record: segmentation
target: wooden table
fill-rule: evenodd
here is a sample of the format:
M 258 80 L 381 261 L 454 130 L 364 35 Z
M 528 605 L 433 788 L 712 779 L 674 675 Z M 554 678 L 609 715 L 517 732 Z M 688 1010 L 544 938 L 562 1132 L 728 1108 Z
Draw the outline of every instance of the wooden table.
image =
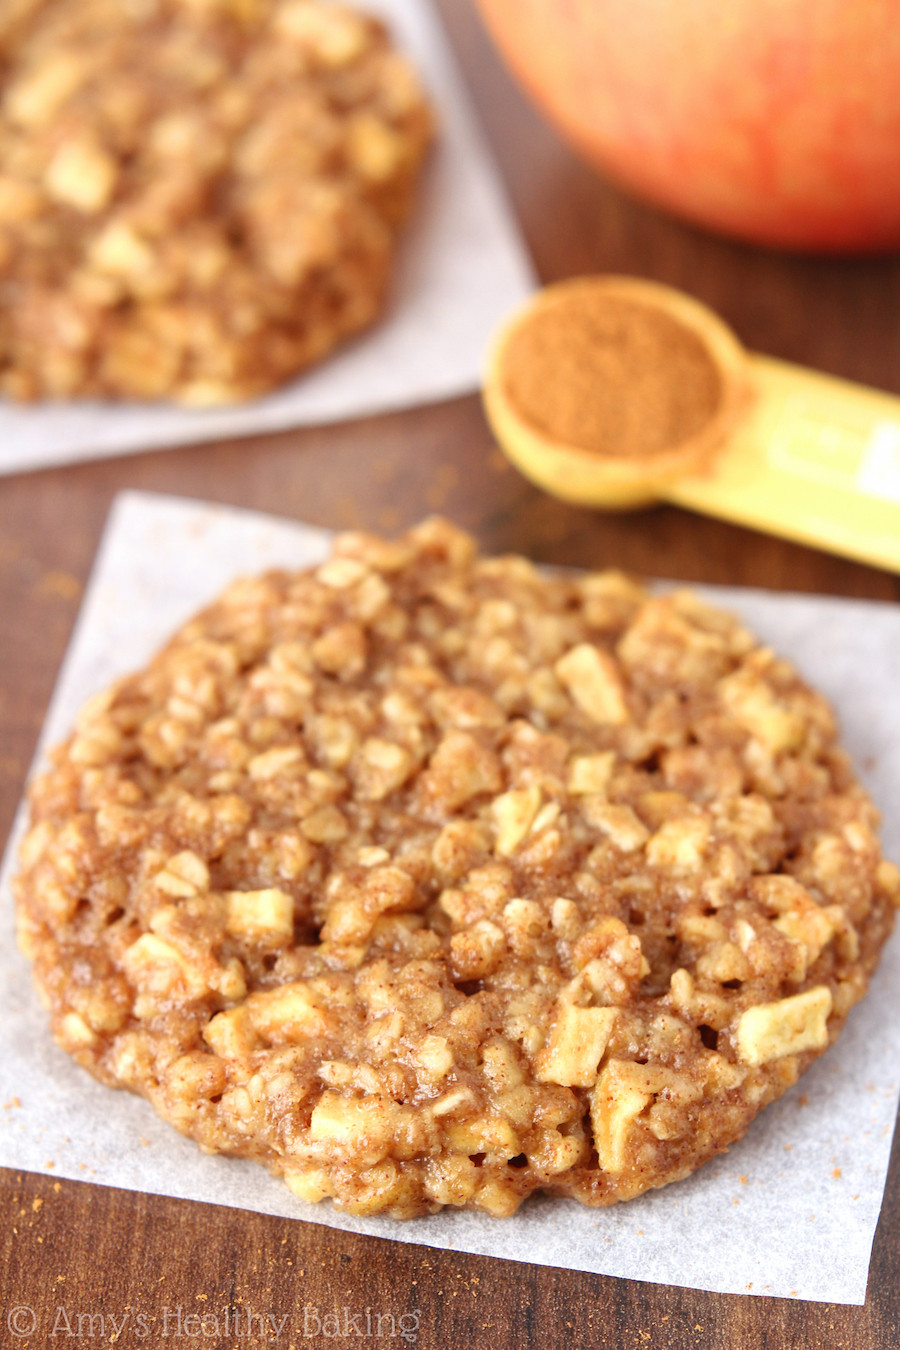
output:
M 418 1347 L 670 1347 L 674 1350 L 803 1350 L 894 1350 L 900 1339 L 900 1146 L 896 1143 L 864 1309 L 705 1294 L 354 1237 L 322 1227 L 32 1175 L 0 1173 L 3 1207 L 0 1346 L 71 1344 L 56 1309 L 64 1308 L 75 1331 L 78 1313 L 106 1314 L 106 1342 L 129 1307 L 133 1318 L 118 1344 L 254 1346 L 262 1344 L 248 1310 L 292 1315 L 296 1333 L 268 1344 L 305 1346 L 381 1344 L 373 1337 L 301 1336 L 303 1307 L 403 1312 L 419 1308 Z M 619 567 L 674 577 L 900 601 L 898 577 L 669 508 L 609 517 L 560 505 L 532 489 L 494 450 L 475 395 L 426 409 L 343 425 L 87 464 L 0 480 L 0 836 L 5 839 L 111 498 L 122 487 L 151 489 L 259 508 L 330 527 L 368 526 L 392 531 L 438 509 L 474 531 L 488 550 L 516 550 L 553 563 Z M 778 256 L 711 238 L 630 202 L 582 167 L 532 113 L 504 74 L 466 0 L 440 0 L 447 23 L 543 280 L 600 270 L 642 274 L 684 287 L 720 311 L 748 346 L 900 393 L 900 261 L 819 261 Z M 219 1340 L 189 1335 L 200 1323 L 162 1317 L 181 1304 L 183 1317 L 228 1305 L 243 1314 Z M 38 1332 L 19 1339 L 5 1328 L 14 1304 L 34 1308 Z

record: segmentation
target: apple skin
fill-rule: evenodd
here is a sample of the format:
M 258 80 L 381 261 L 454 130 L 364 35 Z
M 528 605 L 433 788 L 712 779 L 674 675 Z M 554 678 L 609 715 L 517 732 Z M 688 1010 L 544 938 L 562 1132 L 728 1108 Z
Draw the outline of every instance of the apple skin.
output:
M 636 195 L 709 228 L 753 242 L 799 250 L 834 252 L 886 252 L 900 248 L 900 9 L 895 0 L 477 0 L 501 52 L 537 104 L 580 153 Z

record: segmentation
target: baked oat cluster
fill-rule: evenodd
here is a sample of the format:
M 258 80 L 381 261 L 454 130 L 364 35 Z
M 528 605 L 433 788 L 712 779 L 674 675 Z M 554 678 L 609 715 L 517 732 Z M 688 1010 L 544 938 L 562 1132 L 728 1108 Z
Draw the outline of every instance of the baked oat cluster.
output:
M 32 791 L 32 818 L 17 882 L 19 932 L 61 1045 L 104 1082 L 136 1090 L 203 1148 L 261 1160 L 306 1201 L 330 1197 L 346 1211 L 411 1217 L 452 1204 L 510 1216 L 528 1193 L 543 1189 L 604 1206 L 683 1177 L 738 1138 L 832 1040 L 866 987 L 900 896 L 900 873 L 879 855 L 875 810 L 854 778 L 825 701 L 736 621 L 683 591 L 658 597 L 616 572 L 551 579 L 520 557 L 480 558 L 470 537 L 434 519 L 395 542 L 347 533 L 317 569 L 240 581 L 174 638 L 149 666 L 93 701 Z
M 399 228 L 408 213 L 432 123 L 418 80 L 377 20 L 325 0 L 5 0 L 0 7 L 0 393 L 21 400 L 85 397 L 161 400 L 206 406 L 252 398 L 276 386 L 373 321 L 382 306 Z

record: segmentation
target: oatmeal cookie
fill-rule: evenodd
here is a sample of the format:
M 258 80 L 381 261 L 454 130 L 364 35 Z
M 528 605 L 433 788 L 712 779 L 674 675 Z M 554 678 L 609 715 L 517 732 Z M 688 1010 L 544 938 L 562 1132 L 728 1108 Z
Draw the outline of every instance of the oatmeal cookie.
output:
M 729 1145 L 831 1043 L 862 993 L 892 924 L 900 876 L 880 855 L 874 808 L 852 773 L 826 702 L 732 618 L 683 591 L 657 597 L 617 572 L 549 578 L 520 557 L 481 558 L 467 535 L 432 519 L 393 543 L 356 533 L 338 537 L 331 559 L 311 571 L 240 581 L 180 631 L 148 667 L 95 699 L 35 785 L 16 887 L 20 935 L 61 1045 L 103 1082 L 136 1090 L 201 1147 L 260 1160 L 306 1201 L 330 1197 L 347 1211 L 409 1217 L 452 1204 L 509 1216 L 529 1193 L 543 1189 L 604 1206 L 680 1178 Z
M 206 406 L 252 398 L 284 381 L 375 320 L 382 305 L 400 225 L 407 216 L 432 125 L 418 80 L 377 20 L 326 0 L 7 0 L 0 14 L 0 392 L 19 400 L 89 397 L 159 400 Z

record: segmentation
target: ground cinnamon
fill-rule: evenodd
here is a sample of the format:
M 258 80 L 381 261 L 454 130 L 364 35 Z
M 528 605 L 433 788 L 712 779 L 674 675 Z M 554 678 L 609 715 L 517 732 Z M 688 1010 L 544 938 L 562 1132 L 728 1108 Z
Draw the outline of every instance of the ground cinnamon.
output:
M 629 298 L 574 289 L 562 294 L 558 302 L 535 310 L 512 333 L 505 350 L 503 368 L 504 392 L 520 416 L 545 437 L 606 456 L 639 458 L 677 447 L 702 430 L 720 407 L 723 391 L 720 373 L 700 338 L 676 319 L 654 307 Z

